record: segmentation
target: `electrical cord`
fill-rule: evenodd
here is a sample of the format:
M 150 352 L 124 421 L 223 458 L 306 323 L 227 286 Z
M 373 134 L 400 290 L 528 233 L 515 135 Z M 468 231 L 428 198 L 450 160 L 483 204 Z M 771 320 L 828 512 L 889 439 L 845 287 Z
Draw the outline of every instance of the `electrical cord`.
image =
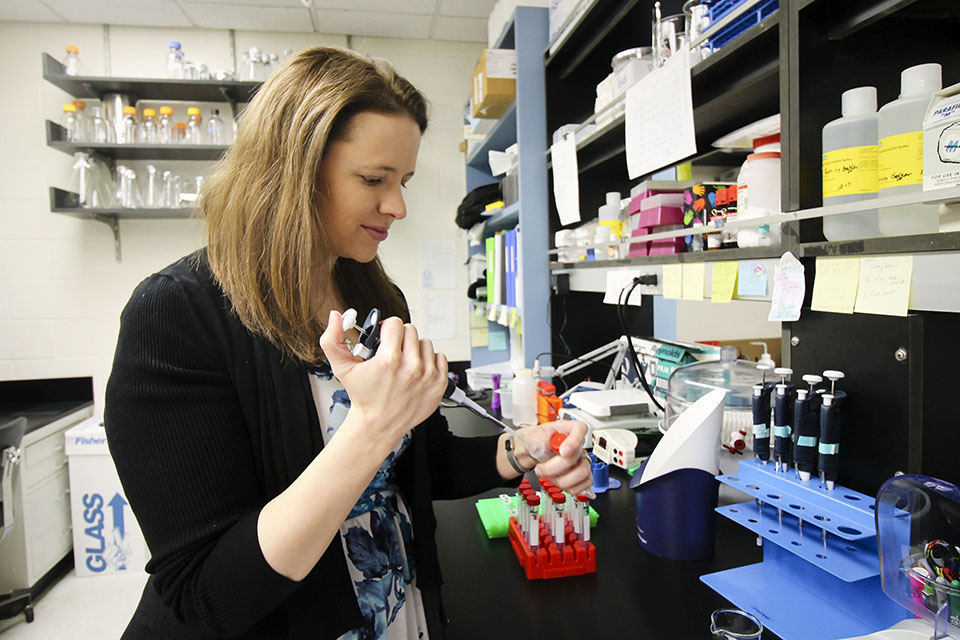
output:
M 654 283 L 649 282 L 650 276 L 634 277 L 621 291 L 617 303 L 617 314 L 621 329 L 626 340 L 628 349 L 638 378 L 644 390 L 648 395 L 655 406 L 661 411 L 665 411 L 664 407 L 658 402 L 642 370 L 640 360 L 635 350 L 630 332 L 627 325 L 627 303 L 636 287 L 642 284 L 654 284 L 656 276 L 652 276 Z

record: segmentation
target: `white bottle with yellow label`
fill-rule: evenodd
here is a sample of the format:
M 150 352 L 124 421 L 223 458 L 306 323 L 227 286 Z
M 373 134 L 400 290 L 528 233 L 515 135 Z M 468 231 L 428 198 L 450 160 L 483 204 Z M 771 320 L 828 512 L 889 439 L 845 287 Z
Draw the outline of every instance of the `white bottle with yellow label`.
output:
M 922 191 L 923 147 L 923 120 L 931 95 L 941 89 L 941 66 L 935 62 L 907 68 L 901 74 L 901 92 L 899 98 L 883 106 L 879 111 L 878 184 L 880 197 L 892 196 Z M 885 236 L 896 236 L 939 232 L 939 214 L 937 205 L 914 204 L 880 209 L 878 214 L 879 230 Z
M 877 98 L 876 87 L 866 86 L 845 91 L 841 97 L 841 107 L 842 117 L 828 123 L 822 130 L 822 178 L 824 206 L 860 201 L 877 197 L 877 151 L 878 129 Z M 863 211 L 823 217 L 823 233 L 827 240 L 836 241 L 878 237 L 880 233 L 876 208 Z

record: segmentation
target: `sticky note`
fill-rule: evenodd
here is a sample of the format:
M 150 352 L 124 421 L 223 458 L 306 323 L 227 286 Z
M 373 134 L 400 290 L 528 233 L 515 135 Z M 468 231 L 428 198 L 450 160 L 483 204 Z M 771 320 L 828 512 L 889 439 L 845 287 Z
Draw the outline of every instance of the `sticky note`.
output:
M 856 301 L 859 281 L 860 257 L 842 257 L 836 258 L 818 257 L 816 261 L 816 270 L 814 286 L 812 296 L 811 308 L 816 311 L 851 314 L 854 312 L 854 306 Z
M 737 291 L 739 297 L 750 296 L 767 296 L 767 280 L 768 276 L 767 271 L 762 262 L 756 261 L 741 261 L 738 266 Z
M 515 328 L 519 317 L 517 308 L 511 308 L 510 314 L 509 327 L 511 328 Z
M 470 323 L 471 329 L 487 329 L 487 321 L 483 313 L 483 309 L 482 305 L 477 305 L 477 313 L 470 314 Z
M 502 351 L 508 349 L 508 332 L 505 330 L 490 330 L 488 333 L 488 350 L 493 351 Z
M 498 310 L 496 304 L 489 304 L 488 312 L 487 316 L 487 320 L 491 321 L 496 322 L 498 317 Z
M 686 300 L 703 300 L 705 277 L 705 263 L 700 262 L 696 263 L 682 264 L 682 298 Z
M 669 299 L 680 299 L 682 296 L 682 283 L 683 273 L 681 264 L 664 264 L 662 267 L 662 281 L 663 297 Z
M 471 347 L 487 347 L 489 343 L 489 336 L 487 327 L 481 328 L 472 328 L 470 333 L 471 339 Z
M 508 326 L 509 318 L 509 308 L 506 306 L 501 306 L 500 309 L 497 321 L 500 325 L 504 326 Z
M 854 309 L 855 313 L 868 313 L 884 315 L 907 316 L 912 276 L 913 256 L 909 255 L 896 256 L 868 257 L 860 259 L 858 290 Z
M 716 262 L 712 264 L 711 302 L 716 303 L 728 303 L 732 300 L 737 282 L 738 268 L 738 264 L 735 260 L 725 262 Z

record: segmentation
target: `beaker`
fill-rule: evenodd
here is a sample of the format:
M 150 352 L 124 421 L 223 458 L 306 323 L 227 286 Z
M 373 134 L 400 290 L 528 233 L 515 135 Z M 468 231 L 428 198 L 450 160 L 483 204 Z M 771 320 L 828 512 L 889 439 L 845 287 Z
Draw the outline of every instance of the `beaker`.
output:
M 661 65 L 673 55 L 679 52 L 687 46 L 686 25 L 686 17 L 682 13 L 663 17 L 658 21 L 654 19 L 653 28 L 653 39 L 654 59 L 657 66 Z
M 722 609 L 714 611 L 711 615 L 711 621 L 710 630 L 714 638 L 721 640 L 760 640 L 763 630 L 763 626 L 756 617 L 743 611 L 735 609 Z

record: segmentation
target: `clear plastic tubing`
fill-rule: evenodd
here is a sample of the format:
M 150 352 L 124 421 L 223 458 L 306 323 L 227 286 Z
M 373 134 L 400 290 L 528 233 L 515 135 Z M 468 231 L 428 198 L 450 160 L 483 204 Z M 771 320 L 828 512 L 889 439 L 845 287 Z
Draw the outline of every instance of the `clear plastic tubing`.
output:
M 829 206 L 877 198 L 877 147 L 878 135 L 877 92 L 875 87 L 865 86 L 845 91 L 841 96 L 841 117 L 828 123 L 822 130 L 822 180 L 823 206 Z M 838 241 L 878 237 L 880 233 L 876 208 L 863 211 L 823 217 L 823 233 L 828 241 Z

